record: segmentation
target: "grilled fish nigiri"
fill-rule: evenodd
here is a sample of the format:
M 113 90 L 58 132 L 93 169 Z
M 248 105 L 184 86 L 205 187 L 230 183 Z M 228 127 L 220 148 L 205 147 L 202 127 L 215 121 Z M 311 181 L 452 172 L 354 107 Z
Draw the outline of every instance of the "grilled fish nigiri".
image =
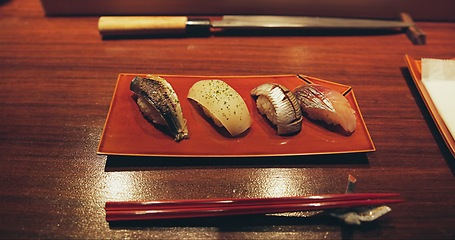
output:
M 293 91 L 299 102 L 302 108 L 302 111 L 307 113 L 309 118 L 316 120 L 321 120 L 328 124 L 339 125 L 348 133 L 354 132 L 357 125 L 355 113 L 347 99 L 340 93 L 332 89 L 316 84 L 310 84 L 308 85 L 303 85 L 299 86 Z
M 257 97 L 256 102 L 257 107 L 261 115 L 265 115 L 277 128 L 278 135 L 284 135 L 296 133 L 300 131 L 302 127 L 302 120 L 303 118 L 300 106 L 297 100 L 291 91 L 282 85 L 273 83 L 266 83 L 256 87 L 251 91 L 251 95 Z
M 130 90 L 137 95 L 137 104 L 140 110 L 146 118 L 152 121 L 153 123 L 167 126 L 175 141 L 179 141 L 188 138 L 188 131 L 186 123 L 186 119 L 184 119 L 182 109 L 177 95 L 170 84 L 163 78 L 155 75 L 148 75 L 144 78 L 138 76 L 134 78 L 130 84 Z

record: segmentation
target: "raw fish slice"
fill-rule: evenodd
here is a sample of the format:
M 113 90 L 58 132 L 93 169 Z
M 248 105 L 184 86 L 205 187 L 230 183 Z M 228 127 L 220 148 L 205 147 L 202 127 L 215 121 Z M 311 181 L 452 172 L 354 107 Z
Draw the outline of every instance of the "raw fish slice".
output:
M 336 125 L 340 125 L 344 131 L 350 133 L 354 132 L 357 124 L 355 113 L 348 101 L 342 94 L 332 89 L 316 84 L 311 84 L 307 85 L 302 85 L 298 87 L 293 91 L 299 102 L 303 112 L 307 113 L 309 118 L 316 120 L 321 120 L 329 124 Z

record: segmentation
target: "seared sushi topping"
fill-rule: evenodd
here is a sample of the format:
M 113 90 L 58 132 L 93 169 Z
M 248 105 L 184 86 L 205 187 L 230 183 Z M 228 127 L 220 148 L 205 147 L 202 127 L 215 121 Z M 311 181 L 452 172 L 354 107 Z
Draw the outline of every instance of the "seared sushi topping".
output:
M 300 91 L 299 94 L 299 99 L 303 102 L 302 104 L 306 106 L 308 108 L 313 108 L 317 109 L 317 108 L 333 112 L 335 112 L 332 102 L 328 99 L 326 95 L 315 86 L 316 87 L 309 87 L 308 86 L 307 91 Z

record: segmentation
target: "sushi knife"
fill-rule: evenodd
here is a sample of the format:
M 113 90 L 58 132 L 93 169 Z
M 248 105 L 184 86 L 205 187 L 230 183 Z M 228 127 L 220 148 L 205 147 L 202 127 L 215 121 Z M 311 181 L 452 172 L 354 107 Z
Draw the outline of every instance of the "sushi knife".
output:
M 366 29 L 404 29 L 413 26 L 412 22 L 386 20 L 343 18 L 308 17 L 300 16 L 278 16 L 256 15 L 226 15 L 220 20 L 212 20 L 208 18 L 189 18 L 185 16 L 104 16 L 99 18 L 98 25 L 98 30 L 102 36 L 135 35 L 174 35 L 178 34 L 195 36 L 196 35 L 205 35 L 207 36 L 216 31 L 233 30 L 259 30 L 288 29 L 292 30 L 301 29 L 355 29 L 359 30 Z

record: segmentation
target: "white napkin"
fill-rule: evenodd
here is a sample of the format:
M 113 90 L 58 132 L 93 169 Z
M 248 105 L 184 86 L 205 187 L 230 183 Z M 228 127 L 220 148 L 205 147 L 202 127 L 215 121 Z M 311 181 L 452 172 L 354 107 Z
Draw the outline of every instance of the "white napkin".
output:
M 447 127 L 453 138 L 455 138 L 455 60 L 429 59 L 424 58 L 421 60 L 422 74 L 422 81 L 434 104 L 439 114 Z

